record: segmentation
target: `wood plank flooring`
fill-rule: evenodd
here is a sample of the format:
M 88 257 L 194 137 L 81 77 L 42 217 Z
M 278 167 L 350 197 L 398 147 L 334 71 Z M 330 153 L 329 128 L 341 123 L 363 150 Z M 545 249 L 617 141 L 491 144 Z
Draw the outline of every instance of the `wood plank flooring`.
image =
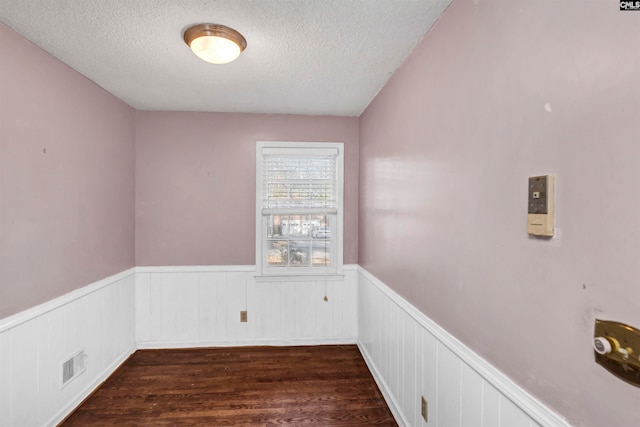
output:
M 217 426 L 269 426 L 282 425 L 353 426 L 372 425 L 393 426 L 397 425 L 356 346 L 306 346 L 302 347 L 241 347 L 208 349 L 142 350 L 135 353 L 91 396 L 63 422 L 61 426 L 192 426 L 196 425 Z

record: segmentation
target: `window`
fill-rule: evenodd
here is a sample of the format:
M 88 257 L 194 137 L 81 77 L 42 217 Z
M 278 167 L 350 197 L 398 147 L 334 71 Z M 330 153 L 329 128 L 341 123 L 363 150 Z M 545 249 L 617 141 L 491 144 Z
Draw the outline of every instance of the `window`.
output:
M 343 197 L 343 143 L 334 143 L 257 142 L 256 229 L 256 260 L 258 277 L 307 276 L 319 275 L 323 277 L 342 274 Z

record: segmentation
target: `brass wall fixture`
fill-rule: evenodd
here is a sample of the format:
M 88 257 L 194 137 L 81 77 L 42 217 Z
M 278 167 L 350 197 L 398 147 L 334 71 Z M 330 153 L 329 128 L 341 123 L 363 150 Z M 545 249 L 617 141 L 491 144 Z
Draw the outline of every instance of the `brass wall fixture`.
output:
M 640 330 L 619 322 L 600 320 L 596 318 L 594 332 L 594 342 L 593 342 L 595 361 L 617 377 L 635 386 L 640 387 Z

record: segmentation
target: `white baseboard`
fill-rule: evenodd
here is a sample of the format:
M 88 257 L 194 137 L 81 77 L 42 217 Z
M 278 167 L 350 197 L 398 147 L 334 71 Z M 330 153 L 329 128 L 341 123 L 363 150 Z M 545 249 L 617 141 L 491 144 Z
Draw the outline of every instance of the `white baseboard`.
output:
M 338 338 L 298 339 L 285 340 L 267 339 L 247 341 L 242 340 L 226 341 L 158 341 L 138 342 L 137 349 L 168 349 L 191 348 L 239 347 L 260 346 L 305 346 L 328 345 L 353 345 L 357 344 L 357 338 L 355 337 Z

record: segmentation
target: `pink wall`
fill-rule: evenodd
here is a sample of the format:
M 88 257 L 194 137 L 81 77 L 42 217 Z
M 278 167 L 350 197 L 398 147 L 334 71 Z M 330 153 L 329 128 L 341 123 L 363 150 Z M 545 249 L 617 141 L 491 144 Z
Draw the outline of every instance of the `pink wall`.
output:
M 134 161 L 135 114 L 134 110 L 0 23 L 0 319 L 134 266 Z
M 455 0 L 441 19 L 360 118 L 360 264 L 513 379 L 578 426 L 640 426 L 640 390 L 619 380 L 594 363 L 591 347 L 594 318 L 614 319 L 640 327 L 640 105 L 640 13 L 618 12 L 618 2 L 608 1 Z M 547 173 L 557 174 L 557 236 L 549 241 L 528 237 L 526 226 L 527 177 Z
M 334 117 L 217 113 L 137 112 L 136 164 L 136 265 L 255 265 L 255 149 L 257 140 L 304 141 L 333 141 L 345 143 L 345 230 L 344 263 L 357 263 L 358 197 L 358 118 Z

